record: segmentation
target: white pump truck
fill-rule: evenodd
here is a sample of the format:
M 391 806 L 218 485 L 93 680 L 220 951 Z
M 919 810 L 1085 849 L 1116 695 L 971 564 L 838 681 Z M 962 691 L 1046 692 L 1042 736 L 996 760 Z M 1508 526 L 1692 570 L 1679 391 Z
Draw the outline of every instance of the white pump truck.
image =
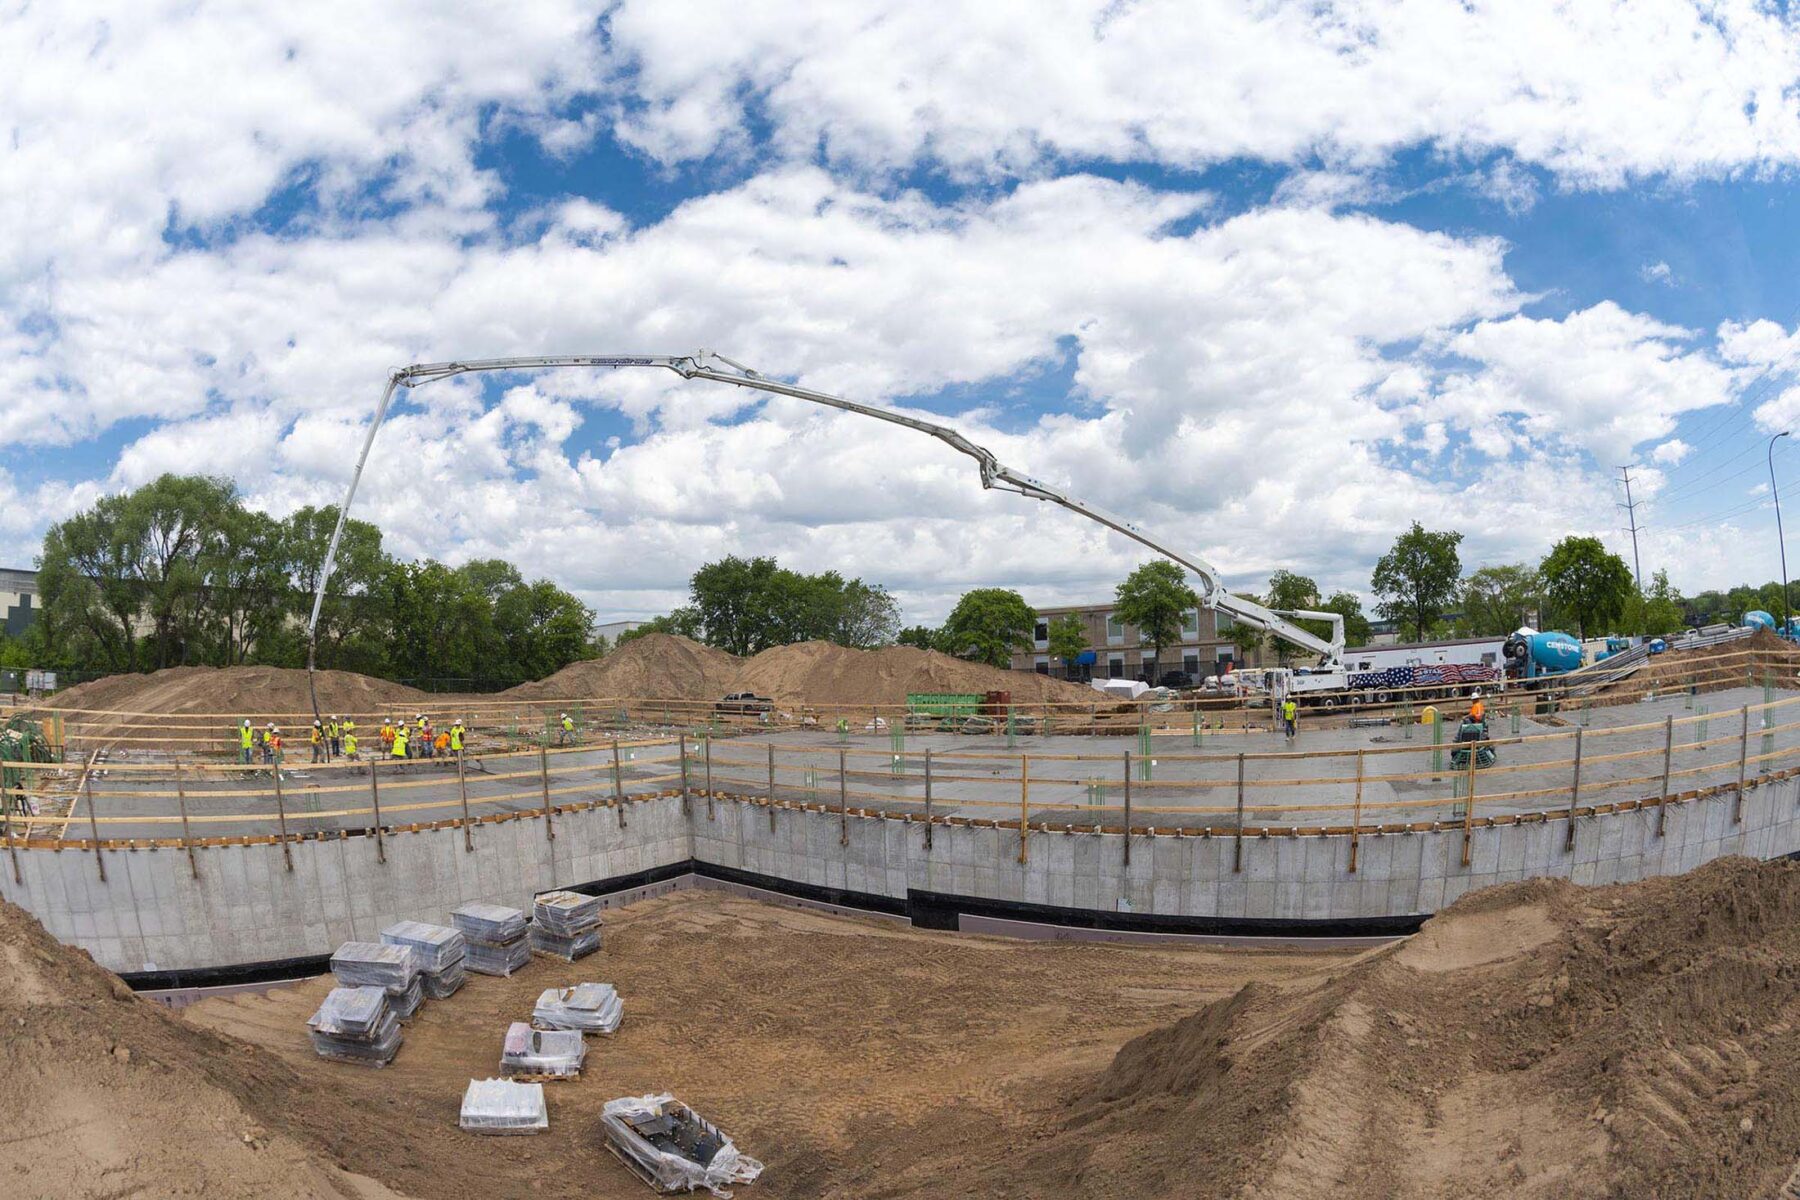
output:
M 781 395 L 895 424 L 932 436 L 977 461 L 983 486 L 1053 503 L 1119 532 L 1191 571 L 1198 579 L 1199 602 L 1238 621 L 1271 633 L 1320 657 L 1305 674 L 1276 669 L 1262 672 L 1274 707 L 1287 695 L 1338 691 L 1346 687 L 1343 616 L 1329 611 L 1274 610 L 1226 591 L 1215 569 L 1202 559 L 1171 548 L 1151 538 L 1130 521 L 1078 499 L 1000 463 L 993 453 L 947 426 L 775 380 L 713 352 L 703 350 L 691 355 L 621 355 L 525 357 L 466 360 L 413 365 L 391 371 L 363 444 L 324 561 L 308 625 L 308 670 L 310 687 L 315 667 L 317 625 L 326 587 L 332 571 L 341 534 L 372 445 L 395 391 L 462 374 L 576 367 L 615 369 L 640 367 L 667 369 L 687 380 L 706 380 Z M 1318 637 L 1288 618 L 1328 622 L 1330 639 Z M 319 711 L 315 689 L 312 697 L 315 714 Z

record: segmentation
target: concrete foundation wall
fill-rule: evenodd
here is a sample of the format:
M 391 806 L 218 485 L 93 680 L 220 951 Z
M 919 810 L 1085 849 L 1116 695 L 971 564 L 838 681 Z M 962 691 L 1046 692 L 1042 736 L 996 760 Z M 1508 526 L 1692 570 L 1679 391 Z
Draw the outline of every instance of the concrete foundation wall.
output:
M 1565 820 L 1474 829 L 1466 868 L 1460 831 L 1361 836 L 1357 871 L 1350 873 L 1348 836 L 1246 838 L 1240 871 L 1233 871 L 1234 839 L 1136 835 L 1128 866 L 1120 834 L 1032 832 L 1022 864 L 1017 830 L 937 825 L 928 850 L 921 822 L 780 809 L 731 800 L 694 800 L 687 815 L 678 796 L 631 803 L 622 829 L 616 811 L 605 808 L 555 817 L 555 842 L 547 841 L 541 818 L 478 826 L 471 854 L 458 828 L 395 833 L 384 838 L 385 864 L 368 836 L 292 844 L 292 872 L 278 844 L 199 849 L 197 879 L 181 849 L 105 850 L 106 882 L 100 881 L 93 851 L 18 850 L 22 884 L 0 860 L 0 896 L 34 911 L 56 937 L 89 950 L 102 965 L 123 972 L 184 970 L 329 954 L 341 941 L 373 938 L 400 918 L 445 921 L 451 908 L 475 900 L 526 906 L 535 891 L 623 878 L 689 862 L 903 906 L 923 892 L 995 903 L 1191 919 L 1339 922 L 1430 914 L 1473 888 L 1548 874 L 1596 885 L 1680 872 L 1729 853 L 1770 859 L 1800 850 L 1800 780 L 1783 780 L 1747 790 L 1737 824 L 1731 794 L 1669 806 L 1662 838 L 1654 809 L 1579 818 L 1571 851 Z

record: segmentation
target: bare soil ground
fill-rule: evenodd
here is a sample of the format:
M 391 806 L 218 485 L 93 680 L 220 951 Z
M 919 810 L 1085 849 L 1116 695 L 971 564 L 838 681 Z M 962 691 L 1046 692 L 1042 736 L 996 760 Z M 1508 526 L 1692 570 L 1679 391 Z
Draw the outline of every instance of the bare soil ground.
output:
M 769 1169 L 742 1197 L 1697 1197 L 1773 1195 L 1793 1169 L 1800 1146 L 1800 865 L 1731 859 L 1678 878 L 1592 891 L 1544 880 L 1473 893 L 1400 946 L 1356 955 L 1007 941 L 934 933 L 690 891 L 609 914 L 606 950 L 575 966 L 541 958 L 510 981 L 477 977 L 453 1000 L 425 1005 L 393 1066 L 375 1071 L 317 1061 L 304 1040 L 304 1021 L 329 985 L 323 979 L 263 996 L 208 1000 L 176 1018 L 132 997 L 82 955 L 57 946 L 21 911 L 0 906 L 0 1194 L 11 1196 L 237 1195 L 628 1198 L 650 1194 L 602 1150 L 599 1105 L 612 1096 L 670 1089 L 715 1119 Z M 506 1022 L 524 1016 L 539 989 L 585 978 L 612 980 L 626 998 L 625 1024 L 612 1039 L 594 1039 L 583 1079 L 548 1086 L 552 1129 L 538 1138 L 478 1139 L 454 1128 L 466 1080 L 491 1075 Z

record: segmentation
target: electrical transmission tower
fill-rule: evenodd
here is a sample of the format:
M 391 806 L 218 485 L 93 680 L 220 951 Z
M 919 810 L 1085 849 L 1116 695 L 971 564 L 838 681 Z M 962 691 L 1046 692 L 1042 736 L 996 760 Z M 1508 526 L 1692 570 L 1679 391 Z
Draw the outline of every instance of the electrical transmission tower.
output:
M 1627 528 L 1632 537 L 1634 561 L 1634 577 L 1640 592 L 1642 587 L 1637 535 L 1641 527 L 1636 521 L 1635 512 L 1635 503 L 1632 496 L 1631 487 L 1632 482 L 1629 472 L 1636 464 L 1622 466 L 1618 468 L 1621 472 L 1626 498 L 1626 502 L 1617 506 L 1627 510 L 1629 524 Z

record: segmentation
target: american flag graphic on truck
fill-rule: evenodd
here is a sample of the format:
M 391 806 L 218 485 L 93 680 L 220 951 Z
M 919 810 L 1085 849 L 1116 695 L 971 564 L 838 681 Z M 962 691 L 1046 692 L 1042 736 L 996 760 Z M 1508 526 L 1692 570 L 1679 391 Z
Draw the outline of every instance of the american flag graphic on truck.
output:
M 1502 671 L 1496 666 L 1445 663 L 1388 668 L 1380 671 L 1353 673 L 1348 676 L 1348 686 L 1353 689 L 1396 689 L 1408 687 L 1451 686 L 1500 681 Z

